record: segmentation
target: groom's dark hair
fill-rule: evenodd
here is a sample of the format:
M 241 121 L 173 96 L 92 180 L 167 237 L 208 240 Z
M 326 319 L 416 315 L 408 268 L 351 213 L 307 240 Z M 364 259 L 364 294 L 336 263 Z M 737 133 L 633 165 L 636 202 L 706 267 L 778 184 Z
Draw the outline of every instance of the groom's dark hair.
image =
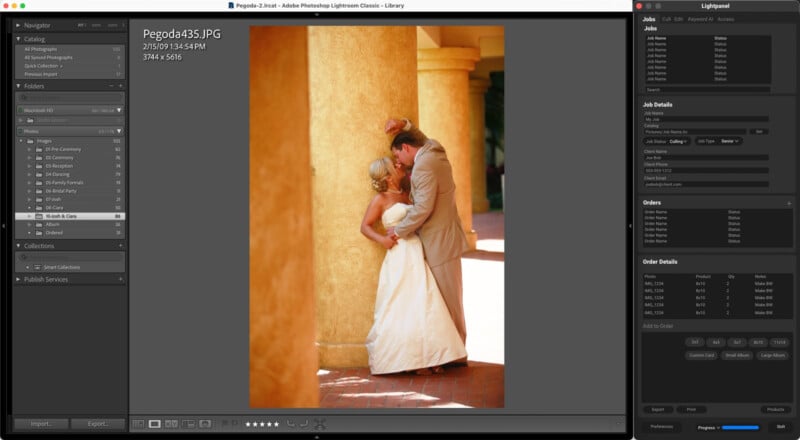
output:
M 403 144 L 408 144 L 418 148 L 423 146 L 427 140 L 427 137 L 419 130 L 413 127 L 408 131 L 402 131 L 396 135 L 391 144 L 391 149 L 401 150 Z

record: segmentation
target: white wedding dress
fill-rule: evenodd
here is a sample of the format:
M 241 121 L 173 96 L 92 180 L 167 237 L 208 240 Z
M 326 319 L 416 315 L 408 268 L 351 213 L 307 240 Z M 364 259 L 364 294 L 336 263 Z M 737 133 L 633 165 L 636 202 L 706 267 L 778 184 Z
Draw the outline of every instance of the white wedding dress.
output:
M 388 249 L 380 271 L 374 315 L 374 322 L 366 341 L 369 357 L 369 365 L 372 374 L 386 374 L 441 365 L 468 356 L 429 267 L 424 258 L 422 243 L 415 234 L 407 239 L 400 239 L 392 249 Z M 388 228 L 397 225 L 406 214 L 410 206 L 402 203 L 396 203 L 382 214 L 383 225 Z

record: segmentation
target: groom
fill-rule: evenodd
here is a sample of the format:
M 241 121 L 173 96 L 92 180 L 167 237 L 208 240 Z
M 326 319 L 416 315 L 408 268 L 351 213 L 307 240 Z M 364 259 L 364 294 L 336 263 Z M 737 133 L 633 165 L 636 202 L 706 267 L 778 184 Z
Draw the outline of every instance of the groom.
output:
M 466 342 L 466 328 L 463 308 L 461 255 L 469 249 L 457 210 L 455 198 L 455 184 L 452 174 L 452 169 L 444 148 L 435 140 L 429 139 L 406 119 L 402 120 L 390 119 L 386 124 L 385 131 L 394 137 L 391 146 L 392 153 L 404 166 L 413 166 L 411 174 L 411 193 L 413 204 L 405 218 L 396 227 L 387 229 L 387 234 L 396 240 L 417 233 L 423 245 L 425 256 L 448 308 L 462 341 Z M 460 359 L 455 364 L 466 364 L 466 359 Z

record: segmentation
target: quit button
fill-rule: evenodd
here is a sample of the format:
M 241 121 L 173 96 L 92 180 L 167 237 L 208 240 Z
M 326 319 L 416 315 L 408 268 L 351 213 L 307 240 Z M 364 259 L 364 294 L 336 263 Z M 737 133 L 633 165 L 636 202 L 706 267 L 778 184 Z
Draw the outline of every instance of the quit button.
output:
M 769 431 L 772 433 L 787 433 L 792 432 L 792 427 L 791 423 L 787 422 L 773 422 L 769 424 Z

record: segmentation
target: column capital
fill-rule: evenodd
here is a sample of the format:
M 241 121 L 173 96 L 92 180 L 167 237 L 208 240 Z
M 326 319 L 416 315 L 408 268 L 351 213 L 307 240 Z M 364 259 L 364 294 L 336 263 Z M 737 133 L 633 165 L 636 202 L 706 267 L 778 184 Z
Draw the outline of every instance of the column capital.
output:
M 491 81 L 489 79 L 477 78 L 470 78 L 469 81 L 470 94 L 477 94 L 481 95 L 485 93 L 491 85 Z
M 417 67 L 419 71 L 446 70 L 459 70 L 470 71 L 474 70 L 476 64 L 480 59 L 480 52 L 478 48 L 446 47 L 447 48 L 418 49 Z

